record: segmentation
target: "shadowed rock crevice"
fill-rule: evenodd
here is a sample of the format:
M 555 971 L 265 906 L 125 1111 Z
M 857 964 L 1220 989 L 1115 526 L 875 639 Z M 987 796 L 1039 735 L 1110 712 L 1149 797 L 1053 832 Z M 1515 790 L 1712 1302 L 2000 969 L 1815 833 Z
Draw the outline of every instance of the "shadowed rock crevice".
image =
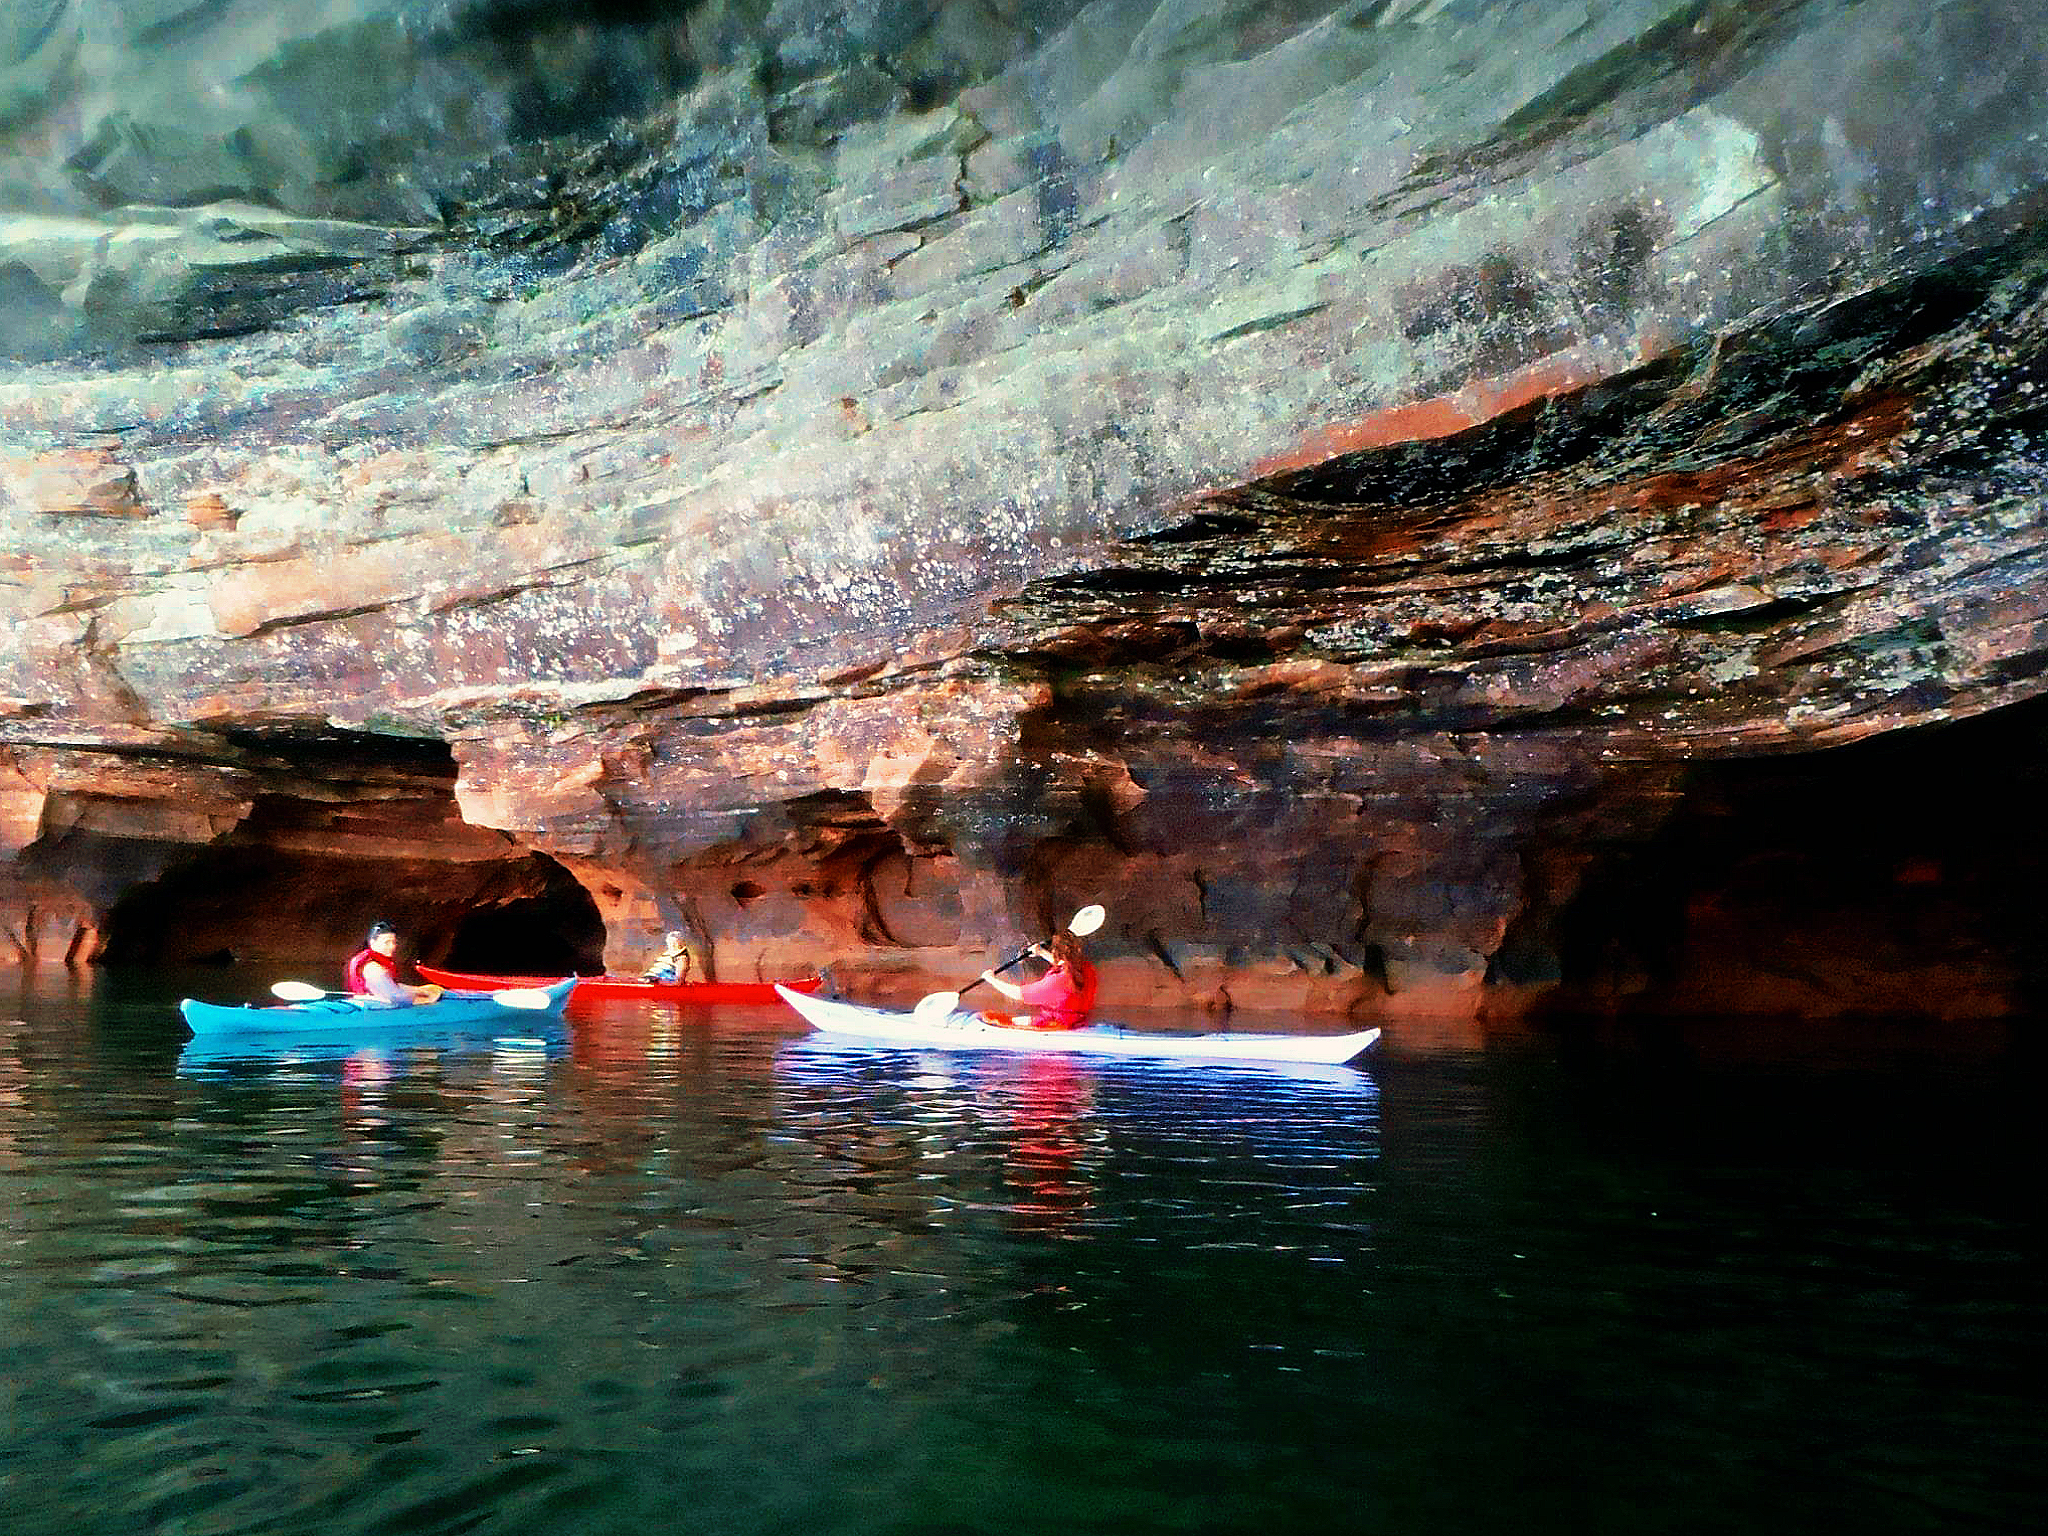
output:
M 1578 866 L 1561 910 L 1532 903 L 1502 945 L 1497 980 L 1527 983 L 1545 966 L 1558 985 L 1545 1010 L 1555 1016 L 1915 1016 L 1935 1023 L 2012 1016 L 2038 1003 L 2048 985 L 2048 951 L 2037 918 L 2039 874 L 2048 839 L 2032 810 L 2039 754 L 2048 744 L 2048 707 L 2038 701 L 1978 720 L 1933 726 L 1814 754 L 1731 760 L 1687 768 L 1673 784 L 1667 818 L 1653 836 L 1625 845 L 1553 845 L 1548 852 Z

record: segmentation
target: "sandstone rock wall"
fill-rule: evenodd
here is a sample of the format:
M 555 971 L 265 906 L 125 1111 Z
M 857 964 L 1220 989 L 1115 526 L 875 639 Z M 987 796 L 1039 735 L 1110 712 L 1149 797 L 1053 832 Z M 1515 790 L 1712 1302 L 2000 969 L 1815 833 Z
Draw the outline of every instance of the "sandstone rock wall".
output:
M 898 993 L 1099 898 L 1113 995 L 1219 1006 L 1271 1003 L 1407 1018 L 1521 1008 L 1563 984 L 1540 939 L 1596 850 L 1653 837 L 1703 760 L 1812 748 L 2018 704 L 2040 689 L 2042 239 L 2048 65 L 2019 0 L 1219 3 L 597 6 L 573 23 L 517 3 L 118 7 L 52 0 L 2 33 L 0 340 L 0 548 L 0 750 L 10 755 L 17 928 L 65 930 L 24 950 L 96 953 L 121 902 L 219 847 L 260 799 L 317 802 L 327 739 L 445 742 L 459 814 L 507 863 L 542 854 L 582 883 L 621 962 L 664 925 L 690 925 L 727 974 L 835 961 L 849 984 Z M 159 820 L 147 865 L 62 857 L 62 795 L 144 777 Z M 553 877 L 526 865 L 500 892 L 535 900 Z

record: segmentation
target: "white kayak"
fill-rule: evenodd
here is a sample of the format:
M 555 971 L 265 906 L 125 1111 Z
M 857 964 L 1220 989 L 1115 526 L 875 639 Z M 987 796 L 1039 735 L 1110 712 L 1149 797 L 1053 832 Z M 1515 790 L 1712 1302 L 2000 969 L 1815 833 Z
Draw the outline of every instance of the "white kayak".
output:
M 1180 1035 L 1136 1031 L 1105 1024 L 1060 1031 L 993 1025 L 971 1011 L 956 1011 L 935 1020 L 803 994 L 778 986 L 780 996 L 820 1033 L 875 1043 L 939 1049 L 1079 1053 L 1102 1055 L 1343 1064 L 1358 1058 L 1379 1039 L 1379 1028 L 1334 1035 L 1227 1033 Z

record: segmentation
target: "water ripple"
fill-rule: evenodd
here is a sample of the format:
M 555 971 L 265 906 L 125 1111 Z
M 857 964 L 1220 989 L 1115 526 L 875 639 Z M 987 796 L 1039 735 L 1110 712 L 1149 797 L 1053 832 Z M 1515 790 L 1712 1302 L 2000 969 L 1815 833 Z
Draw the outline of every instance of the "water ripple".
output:
M 2032 1503 L 2042 1332 L 2027 1211 L 1997 1178 L 1922 1180 L 1883 1151 L 1754 1157 L 1755 1108 L 1668 1143 L 1610 1106 L 1589 1117 L 1575 1086 L 1464 1063 L 1317 1072 L 816 1049 L 774 1014 L 683 1022 L 648 1011 L 545 1045 L 194 1060 L 150 1044 L 130 1051 L 72 1017 L 33 1038 L 0 1026 L 0 1312 L 14 1324 L 0 1390 L 0 1527 L 93 1533 L 641 1531 L 683 1522 L 712 1532 L 1259 1531 L 1310 1524 L 1547 1530 L 1720 1527 L 1802 1530 L 1819 1511 L 1877 1531 L 2010 1524 Z

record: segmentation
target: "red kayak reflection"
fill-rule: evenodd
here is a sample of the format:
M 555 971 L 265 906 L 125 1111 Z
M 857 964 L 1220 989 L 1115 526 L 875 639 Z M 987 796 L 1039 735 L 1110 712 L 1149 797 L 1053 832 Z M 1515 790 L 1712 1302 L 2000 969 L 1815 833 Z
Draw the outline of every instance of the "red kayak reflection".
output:
M 1095 1140 L 1089 1130 L 1095 1083 L 1093 1076 L 1072 1058 L 1050 1054 L 990 1057 L 977 1062 L 976 1093 L 993 1123 L 1010 1136 L 1004 1164 L 1005 1183 L 1019 1196 L 1008 1208 L 1021 1229 L 1062 1236 L 1093 1206 L 1093 1191 L 1086 1164 Z

